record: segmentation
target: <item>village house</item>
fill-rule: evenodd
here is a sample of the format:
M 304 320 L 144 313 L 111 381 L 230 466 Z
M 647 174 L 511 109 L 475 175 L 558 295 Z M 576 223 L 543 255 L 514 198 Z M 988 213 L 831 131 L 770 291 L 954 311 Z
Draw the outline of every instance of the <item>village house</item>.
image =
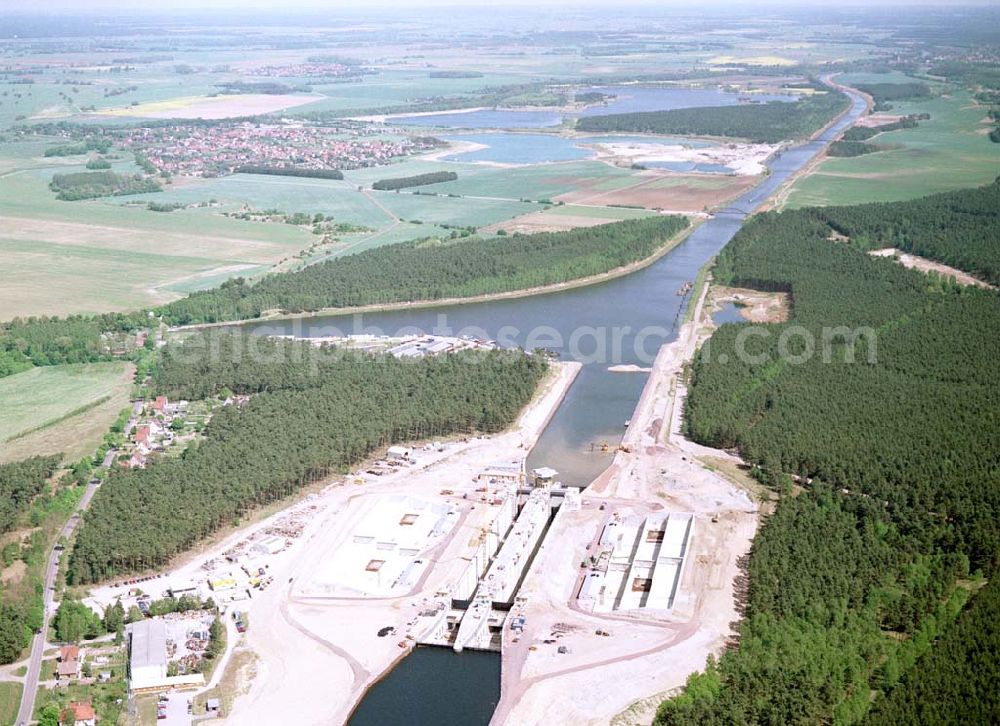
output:
M 152 440 L 151 437 L 151 427 L 146 424 L 137 427 L 135 435 L 135 442 L 138 448 L 144 448 L 148 451 L 151 447 Z
M 97 720 L 96 713 L 91 702 L 87 701 L 70 702 L 67 709 L 63 713 L 60 722 L 64 724 L 71 723 L 75 726 L 96 726 Z
M 60 681 L 65 681 L 78 679 L 80 673 L 79 648 L 74 645 L 66 645 L 61 648 L 56 670 L 56 679 Z

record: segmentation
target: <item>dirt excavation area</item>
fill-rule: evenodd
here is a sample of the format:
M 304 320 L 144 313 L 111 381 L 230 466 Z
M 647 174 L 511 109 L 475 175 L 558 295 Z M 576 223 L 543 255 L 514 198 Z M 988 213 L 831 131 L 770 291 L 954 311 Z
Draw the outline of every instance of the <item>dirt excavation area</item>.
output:
M 905 267 L 927 273 L 932 271 L 945 278 L 953 278 L 958 284 L 966 286 L 976 286 L 991 289 L 996 289 L 992 285 L 960 270 L 926 258 L 904 252 L 895 248 L 883 248 L 885 249 L 874 250 L 869 253 L 873 256 L 884 257 L 893 257 Z
M 584 492 L 578 512 L 563 507 L 558 513 L 518 596 L 526 623 L 522 633 L 504 630 L 502 697 L 492 724 L 649 724 L 661 699 L 684 684 L 689 674 L 703 669 L 708 655 L 720 653 L 733 638 L 732 624 L 739 619 L 737 585 L 742 575 L 739 562 L 748 552 L 758 524 L 758 507 L 751 494 L 720 475 L 707 461 L 741 464 L 734 456 L 688 442 L 679 434 L 680 414 L 685 391 L 679 377 L 682 366 L 713 328 L 703 293 L 697 302 L 695 321 L 685 325 L 677 342 L 662 347 L 613 465 Z M 670 609 L 620 607 L 585 597 L 588 558 L 600 550 L 611 523 L 646 522 L 635 551 L 659 540 L 650 523 L 664 520 L 681 522 L 688 532 L 678 553 L 681 562 Z M 643 603 L 642 589 L 657 590 L 657 573 L 635 575 L 641 564 L 636 553 L 619 597 Z M 609 576 L 617 554 L 612 553 Z
M 637 207 L 682 213 L 707 211 L 721 206 L 745 192 L 759 182 L 759 177 L 716 174 L 687 174 L 649 170 L 636 173 L 627 184 L 610 189 L 598 181 L 583 184 L 573 191 L 558 196 L 554 199 L 568 204 Z
M 563 231 L 583 227 L 589 227 L 607 224 L 616 220 L 604 217 L 582 214 L 568 214 L 562 213 L 554 214 L 549 211 L 534 212 L 482 228 L 484 233 L 494 233 L 501 228 L 510 234 L 533 234 L 539 232 Z
M 751 323 L 767 323 L 784 322 L 789 319 L 791 308 L 790 294 L 781 292 L 763 292 L 747 288 L 739 288 L 713 285 L 708 293 L 707 304 L 710 314 L 720 311 L 728 304 L 733 304 L 738 310 L 742 318 Z
M 899 115 L 882 113 L 873 113 L 868 115 L 863 116 L 856 121 L 855 126 L 867 128 L 877 128 L 896 123 L 906 117 Z

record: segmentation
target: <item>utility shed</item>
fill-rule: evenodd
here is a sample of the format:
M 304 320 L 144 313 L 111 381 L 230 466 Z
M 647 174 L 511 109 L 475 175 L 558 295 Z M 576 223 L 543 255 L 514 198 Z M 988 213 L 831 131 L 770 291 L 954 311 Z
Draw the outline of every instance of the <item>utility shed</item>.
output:
M 198 587 L 192 580 L 170 580 L 168 586 L 170 593 L 173 597 L 179 597 L 186 594 L 192 595 L 198 593 Z
M 546 486 L 550 486 L 555 483 L 556 478 L 558 475 L 558 471 L 548 467 L 541 467 L 532 470 L 532 484 L 537 487 Z
M 409 448 L 401 446 L 390 446 L 387 452 L 387 458 L 393 460 L 409 460 L 413 451 Z

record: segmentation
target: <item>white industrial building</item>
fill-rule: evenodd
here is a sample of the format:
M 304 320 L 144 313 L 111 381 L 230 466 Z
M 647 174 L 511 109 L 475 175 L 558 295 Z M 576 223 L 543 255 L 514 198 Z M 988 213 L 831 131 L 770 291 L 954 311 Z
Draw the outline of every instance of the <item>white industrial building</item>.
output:
M 166 623 L 158 619 L 138 621 L 131 626 L 130 670 L 133 689 L 142 689 L 146 684 L 158 682 L 167 676 Z
M 533 486 L 540 487 L 553 486 L 557 484 L 558 471 L 549 467 L 541 467 L 532 470 L 531 482 Z
M 472 555 L 468 557 L 469 563 L 453 587 L 452 598 L 458 600 L 470 600 L 475 592 L 480 579 L 485 573 L 500 546 L 514 519 L 517 496 L 513 489 L 501 495 L 498 504 L 491 505 L 491 518 L 488 525 L 482 527 L 479 543 Z
M 286 540 L 280 536 L 270 536 L 254 544 L 251 551 L 257 554 L 266 555 L 272 555 L 276 554 L 284 549 L 286 545 Z
M 478 584 L 471 602 L 463 614 L 456 614 L 456 619 L 460 618 L 453 646 L 457 652 L 469 647 L 483 649 L 489 647 L 491 641 L 490 628 L 502 626 L 505 611 L 512 605 L 519 584 L 545 531 L 551 512 L 551 500 L 549 492 L 535 489 L 527 499 L 487 571 Z M 494 603 L 503 603 L 507 606 L 498 612 L 493 609 Z
M 400 494 L 381 497 L 371 502 L 353 528 L 347 540 L 338 545 L 313 579 L 313 583 L 323 591 L 330 592 L 343 588 L 352 592 L 370 595 L 386 595 L 411 589 L 427 564 L 419 556 L 452 530 L 460 515 L 455 505 L 436 502 Z
M 387 451 L 386 458 L 392 460 L 409 460 L 412 455 L 412 449 L 404 446 L 390 446 Z
M 479 474 L 477 478 L 480 482 L 486 482 L 494 484 L 504 484 L 514 486 L 521 486 L 524 482 L 524 471 L 522 463 L 501 462 L 495 462 L 482 470 Z
M 167 622 L 158 618 L 141 620 L 129 626 L 130 642 L 130 687 L 132 691 L 157 691 L 175 688 L 190 688 L 204 684 L 204 676 L 200 674 L 193 674 L 171 677 L 167 675 Z

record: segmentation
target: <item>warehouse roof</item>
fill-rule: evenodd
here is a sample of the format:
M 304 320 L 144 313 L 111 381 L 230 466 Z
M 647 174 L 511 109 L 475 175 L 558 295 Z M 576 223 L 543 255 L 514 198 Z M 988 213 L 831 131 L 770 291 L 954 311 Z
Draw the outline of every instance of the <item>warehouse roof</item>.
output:
M 166 623 L 162 620 L 153 619 L 135 622 L 132 627 L 131 664 L 132 670 L 146 666 L 166 666 L 167 662 L 166 639 Z

